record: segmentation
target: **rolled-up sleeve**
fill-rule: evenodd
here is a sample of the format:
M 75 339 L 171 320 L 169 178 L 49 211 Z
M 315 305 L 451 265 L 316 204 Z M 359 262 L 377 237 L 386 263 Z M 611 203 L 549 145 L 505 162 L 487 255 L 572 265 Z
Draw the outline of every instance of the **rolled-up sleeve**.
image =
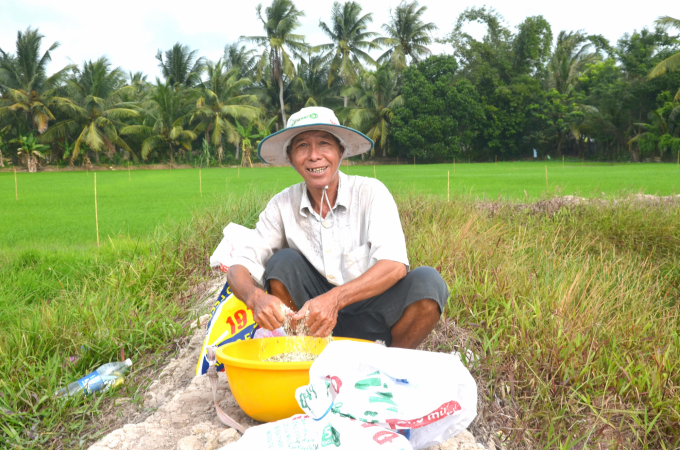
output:
M 402 263 L 409 267 L 405 239 L 396 203 L 388 190 L 381 182 L 373 187 L 373 195 L 369 209 L 368 242 L 370 244 L 369 267 L 373 266 L 378 260 L 389 260 Z
M 275 196 L 269 203 L 265 209 L 260 215 L 255 228 L 251 234 L 251 239 L 236 246 L 233 253 L 233 265 L 242 265 L 248 269 L 254 281 L 263 287 L 264 283 L 264 276 L 266 264 L 273 254 L 285 246 L 286 242 L 282 218 Z

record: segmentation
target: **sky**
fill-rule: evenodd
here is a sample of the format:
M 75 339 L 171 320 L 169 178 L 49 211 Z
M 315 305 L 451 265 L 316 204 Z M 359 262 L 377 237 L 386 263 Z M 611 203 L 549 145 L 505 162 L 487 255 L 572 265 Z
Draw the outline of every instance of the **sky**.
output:
M 17 31 L 30 27 L 39 28 L 44 37 L 44 48 L 57 40 L 61 45 L 54 53 L 48 71 L 53 72 L 71 63 L 77 64 L 106 55 L 112 63 L 126 71 L 143 71 L 151 81 L 160 74 L 155 56 L 158 50 L 168 50 L 178 41 L 200 51 L 200 55 L 216 61 L 222 55 L 225 44 L 238 40 L 240 36 L 255 36 L 263 34 L 261 22 L 256 18 L 256 1 L 204 0 L 197 3 L 171 0 L 117 0 L 110 2 L 86 0 L 0 0 L 0 49 L 14 53 Z M 484 3 L 501 14 L 512 30 L 528 16 L 543 15 L 551 25 L 555 37 L 560 30 L 583 30 L 590 34 L 602 34 L 613 43 L 625 33 L 645 27 L 653 28 L 653 21 L 663 15 L 680 16 L 678 9 L 672 10 L 672 0 L 627 7 L 623 1 L 613 8 L 611 0 L 573 0 L 568 3 L 539 0 L 490 1 Z M 319 19 L 329 23 L 332 2 L 316 0 L 294 0 L 297 7 L 305 12 L 299 32 L 313 45 L 327 43 L 328 39 L 318 28 Z M 428 7 L 423 20 L 435 23 L 439 29 L 435 36 L 442 37 L 451 30 L 459 14 L 469 7 L 483 3 L 422 0 L 419 4 Z M 358 0 L 366 13 L 373 12 L 373 25 L 369 30 L 379 32 L 381 26 L 389 20 L 391 10 L 399 4 L 399 0 Z M 483 35 L 484 27 L 471 24 L 465 30 L 477 38 Z M 430 49 L 436 53 L 450 52 L 449 46 L 434 43 Z

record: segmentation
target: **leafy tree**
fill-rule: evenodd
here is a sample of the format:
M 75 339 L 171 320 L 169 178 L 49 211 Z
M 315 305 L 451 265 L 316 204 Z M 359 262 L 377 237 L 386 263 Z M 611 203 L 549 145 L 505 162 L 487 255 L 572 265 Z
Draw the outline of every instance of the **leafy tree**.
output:
M 468 80 L 455 80 L 457 65 L 455 57 L 442 55 L 431 57 L 407 69 L 404 73 L 404 83 L 402 89 L 403 105 L 395 109 L 392 130 L 397 153 L 402 156 L 416 156 L 431 159 L 448 159 L 470 152 L 484 120 L 484 112 L 475 89 Z
M 143 139 L 141 150 L 141 156 L 145 161 L 151 152 L 161 149 L 166 146 L 169 150 L 170 162 L 174 163 L 175 148 L 191 151 L 193 141 L 198 137 L 195 131 L 183 128 L 188 124 L 196 103 L 195 95 L 183 89 L 176 89 L 168 83 L 162 83 L 158 78 L 147 101 L 142 105 L 143 117 L 141 124 L 129 125 L 121 129 L 121 134 L 137 136 Z
M 677 52 L 660 62 L 648 75 L 648 79 L 653 79 L 662 75 L 668 72 L 680 70 L 680 52 Z M 680 20 L 669 16 L 664 16 L 655 21 L 656 25 L 663 29 L 675 28 L 680 32 Z M 680 101 L 680 89 L 679 87 L 674 99 L 676 101 Z
M 0 99 L 0 119 L 12 114 L 16 117 L 23 129 L 44 133 L 48 127 L 48 122 L 56 120 L 53 112 L 54 108 L 72 111 L 76 108 L 70 99 L 57 95 L 57 89 L 69 72 L 75 66 L 69 65 L 48 76 L 46 71 L 47 65 L 51 60 L 51 52 L 60 46 L 56 41 L 41 56 L 40 49 L 44 36 L 40 34 L 38 30 L 29 27 L 25 32 L 19 31 L 17 35 L 16 48 L 16 54 L 10 54 L 0 49 L 0 91 L 3 95 Z
M 499 155 L 517 157 L 530 152 L 534 144 L 533 137 L 542 126 L 540 114 L 534 114 L 543 101 L 544 93 L 541 81 L 540 61 L 532 62 L 532 54 L 540 58 L 544 53 L 548 30 L 538 18 L 529 18 L 519 29 L 519 34 L 515 35 L 505 26 L 503 18 L 492 9 L 480 8 L 470 8 L 460 15 L 452 32 L 442 41 L 453 44 L 454 53 L 461 66 L 457 74 L 458 78 L 465 78 L 472 83 L 482 105 L 485 118 L 475 139 L 474 154 L 491 159 Z M 486 35 L 479 41 L 463 31 L 463 27 L 470 22 L 486 24 Z M 536 36 L 521 36 L 534 31 Z
M 438 29 L 434 23 L 424 23 L 421 16 L 428 10 L 426 6 L 419 7 L 418 0 L 408 3 L 403 0 L 391 14 L 390 22 L 382 27 L 386 36 L 375 41 L 388 48 L 379 58 L 379 62 L 391 61 L 397 70 L 405 68 L 410 60 L 417 63 L 423 57 L 432 54 L 428 47 L 432 42 L 431 33 Z
M 253 95 L 242 94 L 243 89 L 251 85 L 251 80 L 244 78 L 238 79 L 239 67 L 234 68 L 229 71 L 225 71 L 225 65 L 221 60 L 216 63 L 207 63 L 207 79 L 201 90 L 201 96 L 198 98 L 194 115 L 202 121 L 201 126 L 197 127 L 196 131 L 205 131 L 207 140 L 218 149 L 218 159 L 221 164 L 223 157 L 223 138 L 236 146 L 240 139 L 235 126 L 238 120 L 252 121 L 256 119 L 260 113 L 260 109 L 257 105 L 257 98 Z M 209 137 L 212 132 L 212 139 Z
M 355 85 L 343 91 L 343 95 L 352 98 L 357 106 L 348 112 L 349 126 L 364 131 L 375 143 L 375 153 L 385 157 L 391 140 L 390 130 L 394 115 L 395 108 L 403 105 L 403 100 L 399 92 L 399 82 L 398 75 L 390 63 L 386 62 L 377 68 L 374 72 L 364 71 Z
M 178 84 L 187 87 L 192 87 L 198 85 L 201 80 L 201 74 L 205 66 L 205 60 L 203 57 L 197 58 L 196 55 L 199 51 L 195 50 L 191 51 L 189 47 L 178 42 L 171 49 L 166 51 L 164 56 L 160 49 L 155 57 L 159 62 L 159 67 L 163 76 L 168 83 L 173 86 Z
M 341 78 L 346 87 L 350 85 L 357 79 L 362 68 L 362 61 L 375 66 L 375 61 L 367 52 L 371 50 L 377 50 L 381 47 L 370 39 L 376 37 L 377 33 L 367 31 L 368 24 L 372 22 L 372 13 L 361 15 L 362 9 L 360 5 L 352 1 L 341 4 L 335 1 L 331 10 L 331 23 L 330 27 L 324 22 L 320 21 L 319 25 L 322 30 L 333 42 L 320 45 L 314 48 L 325 53 L 324 58 L 331 62 L 328 75 L 328 86 L 330 87 L 336 77 Z M 344 96 L 344 107 L 348 107 L 346 95 Z
M 307 50 L 308 46 L 304 41 L 304 35 L 293 34 L 300 24 L 300 18 L 304 16 L 304 12 L 298 10 L 291 0 L 273 0 L 271 5 L 265 9 L 263 18 L 261 3 L 257 7 L 257 16 L 263 24 L 265 36 L 240 37 L 242 39 L 256 44 L 263 50 L 257 66 L 259 82 L 267 68 L 271 71 L 274 82 L 278 85 L 280 109 L 283 127 L 285 127 L 287 122 L 284 100 L 284 76 L 291 78 L 295 75 L 295 66 L 288 52 L 297 58 L 300 52 Z
M 513 56 L 512 65 L 515 75 L 531 75 L 536 76 L 540 79 L 545 78 L 546 67 L 551 55 L 552 35 L 552 31 L 548 22 L 541 16 L 535 16 L 533 17 L 528 17 L 523 23 L 518 26 L 518 33 L 514 36 L 512 44 L 512 52 Z

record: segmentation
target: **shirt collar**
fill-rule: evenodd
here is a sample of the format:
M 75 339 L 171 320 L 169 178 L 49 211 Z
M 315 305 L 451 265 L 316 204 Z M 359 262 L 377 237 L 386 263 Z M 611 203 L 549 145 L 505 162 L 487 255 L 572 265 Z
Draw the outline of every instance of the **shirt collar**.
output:
M 334 209 L 340 205 L 346 209 L 349 207 L 350 199 L 348 176 L 338 169 L 338 176 L 339 180 L 338 193 L 336 203 L 333 208 Z M 308 195 L 308 191 L 305 185 L 302 191 L 299 213 L 307 218 L 307 214 L 305 210 L 313 212 L 313 209 Z

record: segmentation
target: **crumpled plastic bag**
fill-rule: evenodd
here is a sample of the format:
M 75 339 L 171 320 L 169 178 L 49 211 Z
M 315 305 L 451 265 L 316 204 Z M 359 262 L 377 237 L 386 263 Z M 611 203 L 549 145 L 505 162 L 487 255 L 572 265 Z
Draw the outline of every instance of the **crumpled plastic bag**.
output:
M 326 411 L 331 415 L 373 424 L 388 430 L 404 434 L 414 449 L 420 449 L 444 442 L 467 428 L 476 416 L 477 392 L 476 383 L 467 369 L 458 358 L 449 354 L 402 349 L 351 341 L 334 341 L 329 344 L 310 367 L 310 385 L 297 389 L 296 394 L 300 406 L 311 416 L 316 417 Z M 329 385 L 328 394 L 322 388 Z
M 253 239 L 253 235 L 254 231 L 238 224 L 233 223 L 229 223 L 223 230 L 224 237 L 211 256 L 209 261 L 210 267 L 220 267 L 225 273 L 233 262 L 233 253 L 240 245 Z

